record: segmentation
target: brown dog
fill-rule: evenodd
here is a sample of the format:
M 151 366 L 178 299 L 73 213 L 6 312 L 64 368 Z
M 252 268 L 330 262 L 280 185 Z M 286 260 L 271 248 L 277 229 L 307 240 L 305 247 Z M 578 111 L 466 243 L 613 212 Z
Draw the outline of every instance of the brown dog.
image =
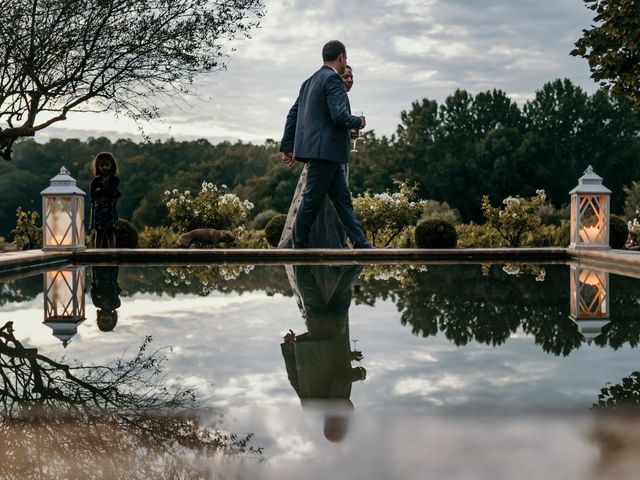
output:
M 181 248 L 189 248 L 190 245 L 195 242 L 205 245 L 210 245 L 215 247 L 222 242 L 235 247 L 236 238 L 232 231 L 224 230 L 220 230 L 212 228 L 202 228 L 200 229 L 195 229 L 179 236 L 177 242 L 177 246 Z

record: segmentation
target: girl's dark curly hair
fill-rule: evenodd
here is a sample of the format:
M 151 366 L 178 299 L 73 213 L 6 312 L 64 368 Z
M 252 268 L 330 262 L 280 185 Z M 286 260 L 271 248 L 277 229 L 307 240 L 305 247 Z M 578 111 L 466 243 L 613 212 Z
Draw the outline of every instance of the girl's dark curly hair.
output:
M 95 176 L 99 176 L 100 172 L 98 168 L 98 164 L 104 161 L 108 161 L 111 163 L 111 167 L 110 174 L 112 175 L 116 175 L 119 173 L 118 164 L 115 158 L 111 152 L 99 152 L 95 157 L 92 162 L 92 166 L 93 172 Z

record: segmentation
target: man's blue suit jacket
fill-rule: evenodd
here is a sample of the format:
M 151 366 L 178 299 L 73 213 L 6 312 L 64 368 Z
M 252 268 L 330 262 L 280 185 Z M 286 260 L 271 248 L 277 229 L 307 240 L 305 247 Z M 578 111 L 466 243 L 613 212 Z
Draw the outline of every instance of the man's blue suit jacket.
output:
M 348 110 L 348 101 L 342 78 L 330 66 L 324 65 L 302 84 L 297 100 L 291 108 L 287 116 L 284 133 L 280 148 L 280 152 L 293 152 L 295 159 L 304 162 L 314 159 L 319 159 L 331 161 L 343 164 L 348 162 L 350 138 L 348 130 L 360 128 L 360 118 L 350 114 Z

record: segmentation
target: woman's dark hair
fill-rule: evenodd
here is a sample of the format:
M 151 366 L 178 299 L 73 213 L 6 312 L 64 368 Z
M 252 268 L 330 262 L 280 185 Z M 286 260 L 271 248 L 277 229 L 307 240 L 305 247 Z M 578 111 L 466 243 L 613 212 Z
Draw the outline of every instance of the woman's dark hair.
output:
M 99 152 L 95 157 L 92 162 L 92 168 L 95 176 L 99 176 L 100 172 L 98 168 L 98 164 L 104 161 L 107 161 L 111 163 L 111 167 L 110 174 L 113 175 L 117 175 L 119 170 L 117 162 L 115 158 L 111 152 Z
M 322 55 L 323 61 L 333 61 L 337 59 L 340 54 L 346 54 L 346 49 L 345 45 L 341 42 L 336 40 L 332 40 L 327 43 L 323 46 Z
M 353 70 L 351 66 L 347 64 L 345 68 L 346 69 L 350 69 L 353 73 Z

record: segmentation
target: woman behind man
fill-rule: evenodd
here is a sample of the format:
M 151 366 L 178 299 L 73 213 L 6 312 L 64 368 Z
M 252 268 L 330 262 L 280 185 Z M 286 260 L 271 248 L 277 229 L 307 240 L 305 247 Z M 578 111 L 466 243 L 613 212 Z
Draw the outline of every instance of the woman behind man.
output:
M 330 200 L 327 196 L 311 228 L 309 248 L 348 248 L 347 235 Z M 293 229 L 296 215 L 301 204 L 306 185 L 308 164 L 305 164 L 298 181 L 279 243 L 277 248 L 293 248 Z M 348 64 L 342 77 L 346 92 L 350 91 L 353 85 L 353 70 Z M 349 167 L 348 163 L 343 165 L 345 176 L 348 182 Z M 349 101 L 347 96 L 347 106 L 350 113 L 351 111 Z

